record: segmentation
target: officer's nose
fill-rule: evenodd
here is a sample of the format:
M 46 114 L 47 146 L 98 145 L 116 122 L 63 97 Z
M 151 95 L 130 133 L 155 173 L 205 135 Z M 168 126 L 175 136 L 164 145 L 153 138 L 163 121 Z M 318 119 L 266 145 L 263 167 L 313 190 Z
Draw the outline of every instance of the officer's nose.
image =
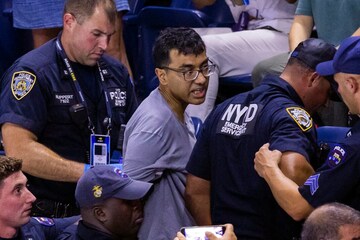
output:
M 36 198 L 29 190 L 27 187 L 26 190 L 25 189 L 27 195 L 27 199 L 26 199 L 28 203 L 32 203 L 35 202 Z
M 107 48 L 109 44 L 110 38 L 110 36 L 105 35 L 103 36 L 98 40 L 98 44 L 99 48 L 100 48 L 104 51 L 106 51 Z

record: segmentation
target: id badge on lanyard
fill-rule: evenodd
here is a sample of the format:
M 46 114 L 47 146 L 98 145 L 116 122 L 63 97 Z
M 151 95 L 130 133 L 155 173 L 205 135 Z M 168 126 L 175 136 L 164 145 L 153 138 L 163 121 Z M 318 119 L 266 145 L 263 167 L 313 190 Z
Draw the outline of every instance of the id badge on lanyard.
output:
M 105 165 L 110 163 L 110 136 L 108 135 L 91 134 L 90 137 L 90 164 L 94 166 L 99 165 Z

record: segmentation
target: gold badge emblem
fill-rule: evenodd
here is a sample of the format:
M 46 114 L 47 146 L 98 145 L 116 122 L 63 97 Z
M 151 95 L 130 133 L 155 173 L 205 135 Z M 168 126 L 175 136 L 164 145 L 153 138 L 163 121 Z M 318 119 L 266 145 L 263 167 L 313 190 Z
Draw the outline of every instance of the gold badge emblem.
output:
M 30 92 L 34 85 L 36 81 L 36 76 L 32 73 L 25 71 L 18 71 L 13 74 L 11 85 L 11 89 L 14 96 L 17 100 L 21 100 L 23 98 Z
M 93 190 L 93 194 L 95 198 L 97 198 L 101 197 L 102 193 L 102 187 L 98 185 L 95 185 L 92 190 Z
M 291 108 L 286 108 L 286 110 L 288 113 L 301 129 L 302 131 L 306 131 L 309 130 L 312 126 L 312 120 L 310 114 L 305 111 L 304 109 L 297 107 L 289 107 Z

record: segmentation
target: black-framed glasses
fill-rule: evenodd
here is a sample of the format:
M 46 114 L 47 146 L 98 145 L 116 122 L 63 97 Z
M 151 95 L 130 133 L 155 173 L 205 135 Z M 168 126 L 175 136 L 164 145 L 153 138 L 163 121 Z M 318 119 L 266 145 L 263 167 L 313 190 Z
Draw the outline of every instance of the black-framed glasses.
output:
M 197 79 L 201 71 L 204 77 L 208 77 L 214 73 L 215 71 L 216 65 L 209 61 L 212 64 L 205 65 L 207 66 L 202 67 L 198 70 L 186 70 L 176 69 L 164 66 L 160 68 L 177 72 L 182 74 L 184 78 L 185 81 L 193 81 Z

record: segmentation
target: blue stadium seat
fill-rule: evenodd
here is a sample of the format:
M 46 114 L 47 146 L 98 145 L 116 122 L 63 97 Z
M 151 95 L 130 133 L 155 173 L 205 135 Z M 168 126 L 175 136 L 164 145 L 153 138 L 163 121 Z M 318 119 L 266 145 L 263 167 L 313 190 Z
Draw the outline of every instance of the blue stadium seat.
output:
M 0 26 L 1 31 L 0 42 L 0 52 L 2 57 L 0 59 L 0 76 L 5 72 L 8 67 L 19 57 L 25 53 L 32 49 L 32 38 L 31 31 L 27 30 L 17 29 L 13 28 L 12 15 L 12 0 L 0 0 Z
M 332 147 L 341 140 L 345 138 L 347 133 L 350 129 L 349 127 L 329 126 L 321 126 L 316 129 L 317 131 L 317 142 L 319 146 L 323 143 L 327 143 L 331 149 L 331 147 Z

